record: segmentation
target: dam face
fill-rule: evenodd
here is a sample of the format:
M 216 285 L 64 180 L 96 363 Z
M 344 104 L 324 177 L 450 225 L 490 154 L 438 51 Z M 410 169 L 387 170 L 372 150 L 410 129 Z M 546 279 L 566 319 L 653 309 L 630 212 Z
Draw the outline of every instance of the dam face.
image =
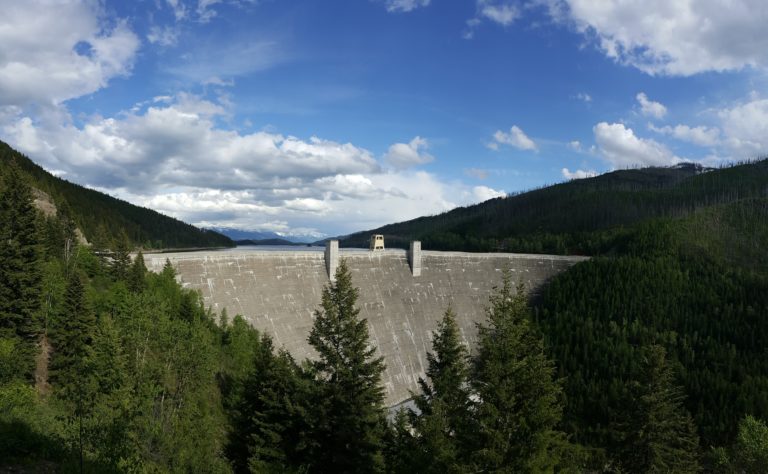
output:
M 503 270 L 509 267 L 514 282 L 522 280 L 529 290 L 536 290 L 550 277 L 587 258 L 543 255 L 422 251 L 413 245 L 411 250 L 358 251 L 328 248 L 325 253 L 316 251 L 260 251 L 232 250 L 146 255 L 145 259 L 149 270 L 160 272 L 167 258 L 171 261 L 183 286 L 200 291 L 205 304 L 218 312 L 225 308 L 230 316 L 240 314 L 255 327 L 273 336 L 276 344 L 285 348 L 299 361 L 317 356 L 307 341 L 315 312 L 320 306 L 321 294 L 340 258 L 345 259 L 352 275 L 353 284 L 359 288 L 360 317 L 368 320 L 371 341 L 385 359 L 386 369 L 382 377 L 387 405 L 394 405 L 411 397 L 409 391 L 416 391 L 418 378 L 423 377 L 427 366 L 426 352 L 431 350 L 432 334 L 447 307 L 453 306 L 465 345 L 474 348 L 477 332 L 476 324 L 485 321 L 485 311 L 492 288 L 501 283 Z

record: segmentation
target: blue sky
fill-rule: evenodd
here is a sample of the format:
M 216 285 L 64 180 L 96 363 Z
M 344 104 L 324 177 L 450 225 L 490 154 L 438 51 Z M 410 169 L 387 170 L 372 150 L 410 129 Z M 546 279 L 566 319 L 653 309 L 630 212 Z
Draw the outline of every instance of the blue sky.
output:
M 344 0 L 152 0 L 134 1 L 54 0 L 22 2 L 0 0 L 0 138 L 62 177 L 200 225 L 316 236 L 336 235 L 439 212 L 508 193 L 628 167 L 694 161 L 709 165 L 764 156 L 768 147 L 768 6 L 762 0 L 615 0 Z

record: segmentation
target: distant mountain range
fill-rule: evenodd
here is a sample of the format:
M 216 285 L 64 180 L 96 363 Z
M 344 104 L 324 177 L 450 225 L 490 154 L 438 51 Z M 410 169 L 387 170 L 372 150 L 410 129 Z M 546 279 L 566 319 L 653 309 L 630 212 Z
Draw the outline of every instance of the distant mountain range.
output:
M 211 229 L 228 237 L 234 241 L 243 241 L 248 240 L 257 241 L 261 241 L 269 239 L 276 239 L 288 242 L 289 243 L 311 243 L 317 240 L 317 236 L 303 235 L 284 235 L 272 232 L 252 231 L 241 230 L 232 228 L 222 227 L 214 227 Z M 269 246 L 274 244 L 265 244 Z
M 268 246 L 307 246 L 313 244 L 307 243 L 302 243 L 289 241 L 284 239 L 276 238 L 272 238 L 268 239 L 252 239 L 238 240 L 234 242 L 239 246 L 251 245 Z

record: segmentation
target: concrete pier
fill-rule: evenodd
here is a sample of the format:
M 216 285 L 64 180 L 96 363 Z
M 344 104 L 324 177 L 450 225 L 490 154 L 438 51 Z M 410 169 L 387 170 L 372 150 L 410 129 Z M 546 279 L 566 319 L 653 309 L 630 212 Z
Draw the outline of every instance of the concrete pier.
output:
M 338 240 L 330 240 L 326 242 L 325 257 L 325 262 L 327 274 L 330 281 L 335 281 L 335 274 L 338 267 L 339 259 L 339 244 Z
M 430 350 L 432 334 L 449 303 L 455 311 L 463 340 L 470 348 L 474 347 L 477 332 L 476 323 L 484 321 L 488 297 L 493 287 L 500 283 L 503 269 L 509 268 L 515 281 L 522 280 L 528 289 L 538 289 L 546 280 L 586 258 L 542 255 L 421 251 L 419 242 L 414 242 L 408 251 L 393 249 L 370 251 L 339 250 L 337 241 L 331 241 L 325 251 L 251 251 L 237 250 L 147 255 L 145 259 L 149 270 L 160 272 L 167 257 L 172 263 L 183 286 L 200 291 L 206 305 L 219 312 L 225 307 L 230 315 L 241 314 L 255 327 L 272 335 L 277 345 L 285 347 L 299 360 L 316 355 L 307 340 L 315 312 L 319 307 L 322 290 L 334 273 L 341 257 L 345 259 L 351 271 L 353 284 L 361 290 L 358 305 L 361 317 L 368 320 L 371 339 L 385 359 L 387 367 L 382 379 L 388 405 L 394 405 L 410 397 L 409 390 L 417 390 L 417 381 L 427 367 L 426 352 Z
M 414 277 L 417 277 L 421 275 L 421 262 L 422 258 L 421 247 L 421 241 L 411 241 L 408 254 L 408 262 L 411 269 L 411 272 Z

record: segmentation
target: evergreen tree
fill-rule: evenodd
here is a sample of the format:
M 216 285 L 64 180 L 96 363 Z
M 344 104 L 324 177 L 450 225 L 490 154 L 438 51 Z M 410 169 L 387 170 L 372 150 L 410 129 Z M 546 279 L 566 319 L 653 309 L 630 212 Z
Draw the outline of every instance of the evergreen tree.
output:
M 533 329 L 529 320 L 529 311 L 522 283 L 512 292 L 509 272 L 504 273 L 502 285 L 490 297 L 490 306 L 487 310 L 487 323 L 479 327 L 478 351 L 474 363 L 472 385 L 479 400 L 476 409 L 477 430 L 472 458 L 475 469 L 488 472 L 550 472 L 560 461 L 562 447 L 565 443 L 563 434 L 555 429 L 562 415 L 562 388 L 554 376 L 554 363 L 545 355 L 543 340 Z
M 33 205 L 31 190 L 16 163 L 12 162 L 6 171 L 5 178 L 0 196 L 0 338 L 20 338 L 19 349 L 25 354 L 20 359 L 24 362 L 23 366 L 18 368 L 20 375 L 27 378 L 31 377 L 35 346 L 42 331 L 42 326 L 37 313 L 40 306 L 42 277 L 40 267 L 40 246 L 37 225 L 37 212 Z
M 429 381 L 419 378 L 421 393 L 415 396 L 413 400 L 419 411 L 418 415 L 412 411 L 413 426 L 417 436 L 420 464 L 412 468 L 420 472 L 447 473 L 464 471 L 462 464 L 465 460 L 463 451 L 468 422 L 470 418 L 468 376 L 469 372 L 467 348 L 460 341 L 459 329 L 452 308 L 447 309 L 432 340 L 433 353 L 427 353 L 428 367 L 426 373 Z
M 127 278 L 127 285 L 129 289 L 135 293 L 139 293 L 146 289 L 146 276 L 147 270 L 142 252 L 139 251 L 128 271 Z
M 641 473 L 650 472 L 699 472 L 698 455 L 699 444 L 695 426 L 690 415 L 682 404 L 684 397 L 681 387 L 675 385 L 673 372 L 666 359 L 665 350 L 661 346 L 653 345 L 643 349 L 642 370 L 640 380 L 633 382 L 630 391 L 632 398 L 627 405 L 630 409 L 628 432 L 624 445 L 621 463 L 625 471 Z
M 183 292 L 180 296 L 180 300 L 178 312 L 178 317 L 187 322 L 192 322 L 196 320 L 201 310 L 200 298 L 199 294 L 189 290 Z
M 411 409 L 401 408 L 396 411 L 393 419 L 388 426 L 385 439 L 384 453 L 386 464 L 386 472 L 393 474 L 409 474 L 415 472 L 423 472 L 419 469 L 425 465 L 428 461 L 417 445 L 417 440 L 413 433 L 413 429 L 411 421 L 412 415 Z
M 112 254 L 111 271 L 113 279 L 117 281 L 124 281 L 127 279 L 128 273 L 131 263 L 130 255 L 131 245 L 125 232 L 122 232 L 115 244 L 115 248 Z
M 236 472 L 270 473 L 299 472 L 306 470 L 310 460 L 306 454 L 307 414 L 304 410 L 304 395 L 306 391 L 302 384 L 299 368 L 289 354 L 282 350 L 275 355 L 272 339 L 265 334 L 256 348 L 252 371 L 245 381 L 242 399 L 238 406 L 228 449 L 228 453 Z
M 161 274 L 164 278 L 166 278 L 170 280 L 175 280 L 176 274 L 176 272 L 172 264 L 168 258 L 166 258 Z
M 62 310 L 55 325 L 53 341 L 54 351 L 51 362 L 53 381 L 65 398 L 72 400 L 90 375 L 88 368 L 92 355 L 93 336 L 96 324 L 96 320 L 86 300 L 83 280 L 81 274 L 77 271 L 72 271 L 68 279 Z
M 383 392 L 379 381 L 384 368 L 383 358 L 376 356 L 376 348 L 370 345 L 367 321 L 359 319 L 359 309 L 355 307 L 359 291 L 353 285 L 346 262 L 341 260 L 335 275 L 335 280 L 323 289 L 321 305 L 322 309 L 315 312 L 314 323 L 308 340 L 318 353 L 318 360 L 312 364 L 319 382 L 315 402 L 317 421 L 315 428 L 315 441 L 318 446 L 315 456 L 317 472 L 380 472 L 383 468 L 382 447 L 384 430 Z

